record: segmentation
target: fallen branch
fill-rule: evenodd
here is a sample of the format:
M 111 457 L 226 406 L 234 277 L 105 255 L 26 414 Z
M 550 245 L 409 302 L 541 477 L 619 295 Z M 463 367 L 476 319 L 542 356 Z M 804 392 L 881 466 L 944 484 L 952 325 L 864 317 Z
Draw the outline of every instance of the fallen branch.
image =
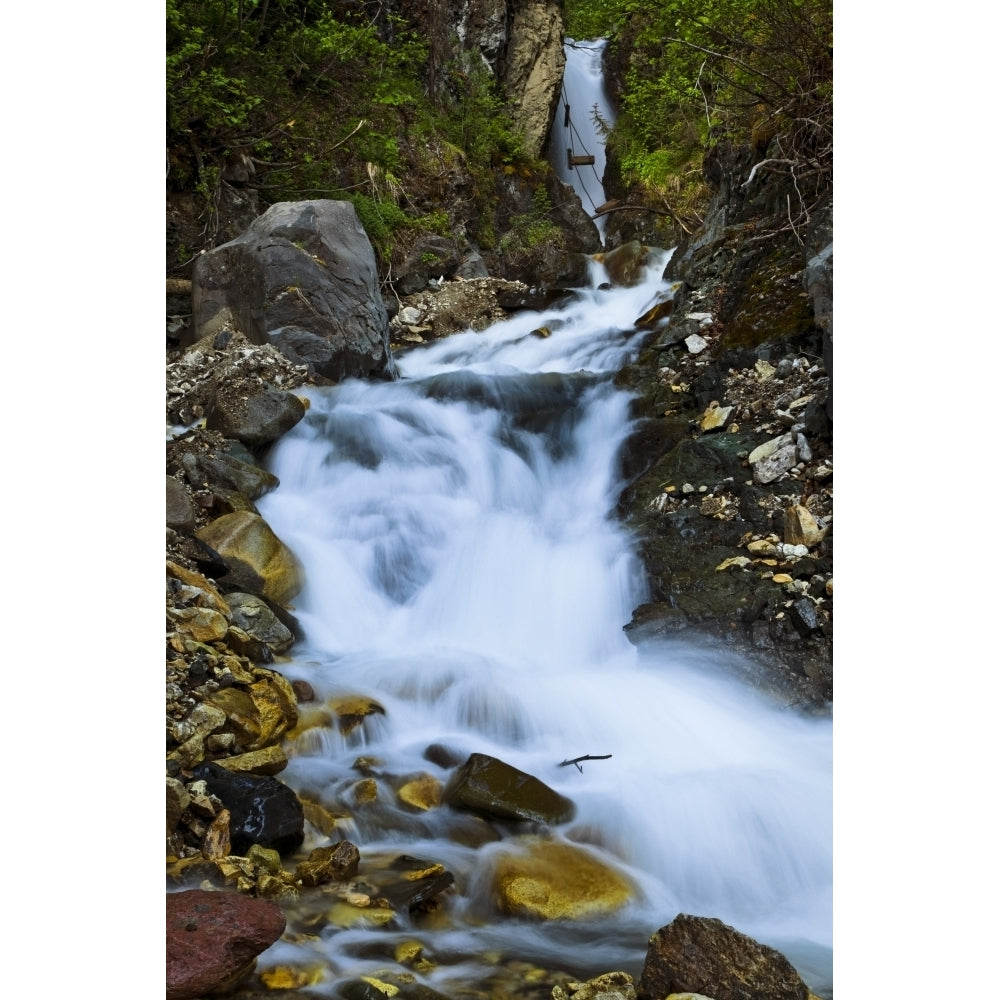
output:
M 564 760 L 557 766 L 567 766 L 571 764 L 576 766 L 578 770 L 582 773 L 582 768 L 578 762 L 588 760 L 598 760 L 609 759 L 613 756 L 611 754 L 605 755 L 591 755 L 587 754 L 570 760 Z

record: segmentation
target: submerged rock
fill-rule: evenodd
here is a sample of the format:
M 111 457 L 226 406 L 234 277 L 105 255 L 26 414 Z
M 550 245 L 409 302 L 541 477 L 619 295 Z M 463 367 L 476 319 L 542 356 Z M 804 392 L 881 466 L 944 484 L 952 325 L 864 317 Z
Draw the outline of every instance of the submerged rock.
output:
M 539 840 L 525 843 L 526 851 L 500 855 L 494 874 L 494 890 L 499 909 L 510 914 L 548 920 L 589 918 L 611 913 L 623 906 L 633 895 L 633 887 L 624 877 L 600 861 L 588 851 L 574 845 Z

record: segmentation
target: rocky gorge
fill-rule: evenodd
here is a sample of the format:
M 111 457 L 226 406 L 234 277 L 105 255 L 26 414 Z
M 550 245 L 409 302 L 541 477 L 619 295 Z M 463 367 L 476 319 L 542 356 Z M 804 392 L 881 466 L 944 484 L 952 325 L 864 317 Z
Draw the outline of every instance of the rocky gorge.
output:
M 167 751 L 168 997 L 193 998 L 223 989 L 238 999 L 283 992 L 322 997 L 322 969 L 255 961 L 272 943 L 314 934 L 319 926 L 435 919 L 455 879 L 432 857 L 365 858 L 341 832 L 344 817 L 291 793 L 280 777 L 299 738 L 328 727 L 347 734 L 386 709 L 368 696 L 321 701 L 306 681 L 286 679 L 281 670 L 302 633 L 293 606 L 304 580 L 298 559 L 262 518 L 254 502 L 282 486 L 265 467 L 268 451 L 308 412 L 307 390 L 349 378 L 390 379 L 406 349 L 499 320 L 564 295 L 585 274 L 587 256 L 597 255 L 614 281 L 626 286 L 662 234 L 639 209 L 615 216 L 604 249 L 578 218 L 562 249 L 502 261 L 463 241 L 426 239 L 395 272 L 390 296 L 362 226 L 348 201 L 321 200 L 274 205 L 197 262 L 191 281 L 167 283 Z M 832 394 L 832 224 L 828 202 L 814 211 L 808 229 L 788 228 L 774 209 L 785 193 L 774 179 L 747 189 L 753 153 L 722 147 L 705 167 L 715 195 L 702 227 L 681 239 L 664 273 L 668 294 L 635 324 L 649 331 L 637 360 L 617 373 L 616 385 L 632 394 L 637 427 L 623 451 L 618 516 L 635 532 L 652 595 L 623 626 L 633 641 L 684 633 L 737 653 L 743 681 L 795 709 L 824 714 L 832 703 L 833 513 Z M 493 977 L 462 996 L 665 1000 L 668 996 L 807 998 L 809 989 L 784 957 L 711 917 L 681 915 L 652 934 L 641 978 L 611 970 L 591 980 L 507 958 Z M 405 774 L 388 776 L 399 800 L 418 810 L 449 808 L 486 824 L 559 824 L 573 807 L 544 783 L 487 754 L 456 760 L 445 747 L 429 746 L 426 753 L 451 775 L 445 783 Z M 495 873 L 500 910 L 547 921 L 606 912 L 629 888 L 584 852 L 564 851 L 542 839 L 510 870 Z M 339 997 L 442 997 L 418 980 L 436 960 L 416 941 L 378 959 L 385 969 L 340 988 Z M 358 756 L 355 794 L 359 807 L 374 795 L 378 763 Z

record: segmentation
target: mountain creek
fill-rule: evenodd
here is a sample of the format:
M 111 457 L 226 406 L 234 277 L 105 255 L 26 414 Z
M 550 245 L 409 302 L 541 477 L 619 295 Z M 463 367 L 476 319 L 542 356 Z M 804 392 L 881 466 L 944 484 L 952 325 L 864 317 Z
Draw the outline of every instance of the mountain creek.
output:
M 237 239 L 202 256 L 192 282 L 167 288 L 167 997 L 227 994 L 242 1000 L 288 990 L 304 997 L 501 998 L 832 997 L 832 617 L 833 613 L 832 226 L 828 210 L 805 232 L 763 228 L 744 191 L 747 166 L 738 153 L 715 163 L 717 194 L 703 227 L 674 248 L 623 238 L 566 257 L 556 281 L 493 277 L 479 264 L 419 278 L 390 304 L 381 294 L 371 247 L 349 203 L 322 200 L 274 205 Z

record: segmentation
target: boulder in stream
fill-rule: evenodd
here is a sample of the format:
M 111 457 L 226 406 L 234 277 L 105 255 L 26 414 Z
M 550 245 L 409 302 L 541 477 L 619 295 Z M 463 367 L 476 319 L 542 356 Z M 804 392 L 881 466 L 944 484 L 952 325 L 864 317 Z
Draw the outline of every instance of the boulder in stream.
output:
M 572 802 L 536 778 L 496 758 L 480 753 L 473 753 L 451 778 L 443 793 L 443 801 L 451 807 L 475 813 L 488 819 L 506 820 L 558 824 L 572 819 L 576 809 Z

